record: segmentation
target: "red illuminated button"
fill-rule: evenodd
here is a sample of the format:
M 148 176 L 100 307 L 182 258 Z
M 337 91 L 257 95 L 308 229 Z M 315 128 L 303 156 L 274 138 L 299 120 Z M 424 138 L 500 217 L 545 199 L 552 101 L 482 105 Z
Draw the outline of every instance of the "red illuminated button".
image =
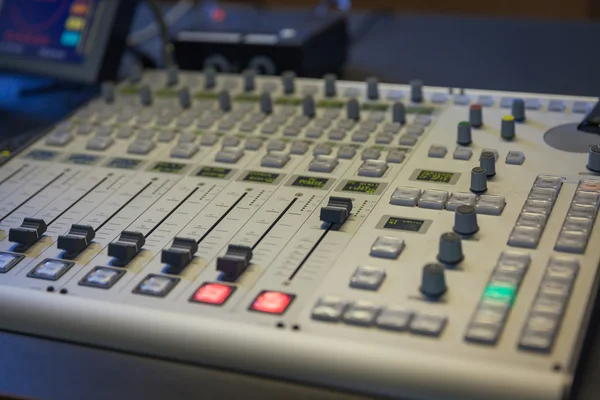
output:
M 215 305 L 220 305 L 224 304 L 229 297 L 235 291 L 236 287 L 222 284 L 218 283 L 204 283 L 195 293 L 192 297 L 191 301 L 208 304 Z
M 255 299 L 250 308 L 251 310 L 271 314 L 283 314 L 295 297 L 295 295 L 280 292 L 268 291 L 262 291 Z

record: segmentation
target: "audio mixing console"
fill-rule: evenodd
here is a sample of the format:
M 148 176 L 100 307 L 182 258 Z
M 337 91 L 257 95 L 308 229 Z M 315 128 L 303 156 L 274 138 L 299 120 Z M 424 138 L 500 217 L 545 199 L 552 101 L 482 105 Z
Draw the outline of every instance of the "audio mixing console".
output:
M 374 395 L 421 399 L 567 399 L 597 290 L 600 231 L 596 217 L 600 201 L 599 111 L 595 99 L 426 87 L 417 80 L 408 86 L 336 81 L 332 75 L 320 80 L 255 76 L 250 70 L 240 75 L 192 74 L 172 72 L 135 73 L 123 85 L 104 85 L 102 94 L 0 168 L 0 328 L 97 346 Z

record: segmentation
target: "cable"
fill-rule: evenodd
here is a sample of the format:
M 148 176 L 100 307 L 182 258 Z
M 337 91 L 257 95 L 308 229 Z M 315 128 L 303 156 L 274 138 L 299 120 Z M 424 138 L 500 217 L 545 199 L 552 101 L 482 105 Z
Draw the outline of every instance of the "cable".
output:
M 174 48 L 170 40 L 168 28 L 157 0 L 146 0 L 150 8 L 154 15 L 160 29 L 160 34 L 162 42 L 163 48 L 163 61 L 166 68 L 171 68 L 174 64 L 174 60 L 173 56 Z

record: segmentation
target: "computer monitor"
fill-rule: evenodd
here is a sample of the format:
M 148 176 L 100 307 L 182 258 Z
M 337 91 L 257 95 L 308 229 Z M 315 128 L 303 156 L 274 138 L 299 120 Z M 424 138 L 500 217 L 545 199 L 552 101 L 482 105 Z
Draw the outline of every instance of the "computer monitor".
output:
M 95 82 L 116 77 L 137 2 L 136 0 L 0 0 L 0 69 L 4 69 L 47 76 L 79 82 Z

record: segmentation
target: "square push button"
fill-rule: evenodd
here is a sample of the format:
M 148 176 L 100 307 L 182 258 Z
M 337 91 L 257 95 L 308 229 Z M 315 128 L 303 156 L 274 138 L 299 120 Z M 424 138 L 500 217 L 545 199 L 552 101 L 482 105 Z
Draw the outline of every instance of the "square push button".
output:
M 99 288 L 106 289 L 110 288 L 124 275 L 126 271 L 118 269 L 106 267 L 101 267 L 96 267 L 82 279 L 79 283 L 79 285 Z
M 255 299 L 249 308 L 249 310 L 271 314 L 283 314 L 294 299 L 296 295 L 281 292 L 269 291 L 262 291 Z
M 0 273 L 6 273 L 22 260 L 25 256 L 21 254 L 12 253 L 4 252 L 0 252 Z
M 157 297 L 164 297 L 173 289 L 180 279 L 171 277 L 149 274 L 133 291 L 133 293 Z
M 211 283 L 207 282 L 202 284 L 194 294 L 190 300 L 190 301 L 195 302 L 219 306 L 224 304 L 228 300 L 230 296 L 236 289 L 236 287 L 219 283 Z
M 40 263 L 32 270 L 27 274 L 28 277 L 33 278 L 55 281 L 64 275 L 74 264 L 73 262 L 64 261 L 60 260 L 46 259 Z

